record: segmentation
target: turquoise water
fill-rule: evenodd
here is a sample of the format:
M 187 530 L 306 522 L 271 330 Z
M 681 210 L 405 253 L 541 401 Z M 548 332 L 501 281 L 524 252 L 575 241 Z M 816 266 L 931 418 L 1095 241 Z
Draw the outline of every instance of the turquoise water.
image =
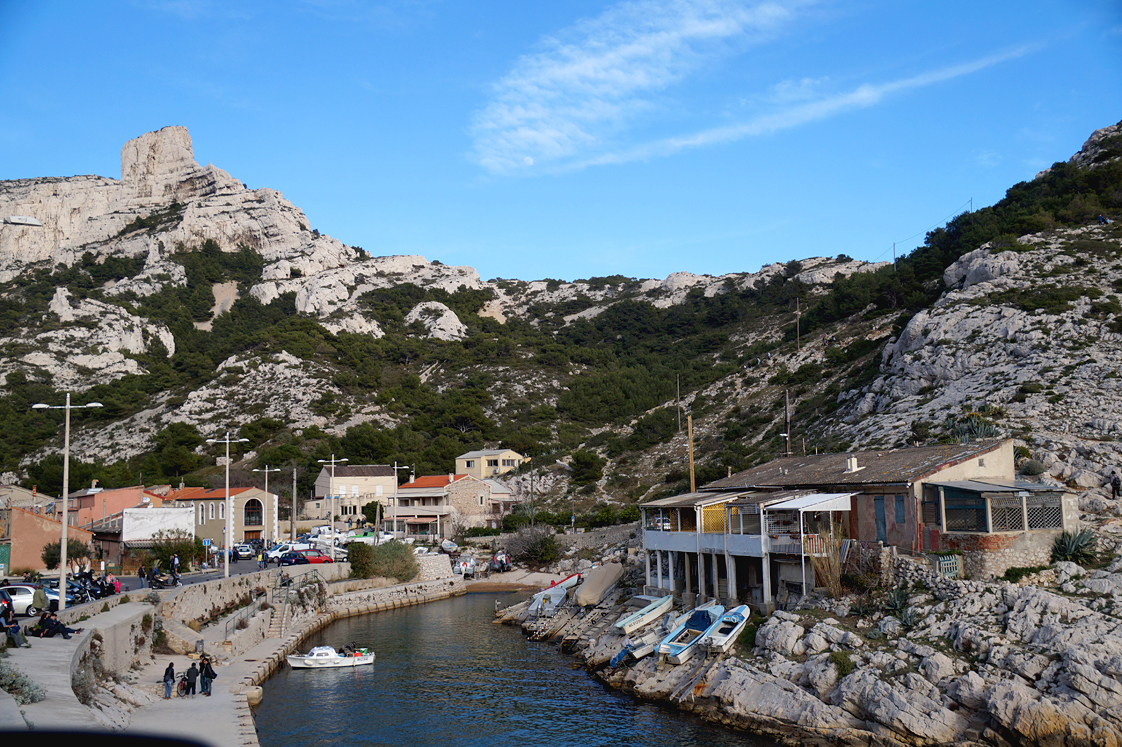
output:
M 307 641 L 304 647 L 350 643 L 373 646 L 378 657 L 372 667 L 314 671 L 285 668 L 264 684 L 264 700 L 255 713 L 261 747 L 299 747 L 305 745 L 409 745 L 441 747 L 581 747 L 629 745 L 656 747 L 684 747 L 694 745 L 771 747 L 770 741 L 714 727 L 692 717 L 607 690 L 552 645 L 530 642 L 516 628 L 491 624 L 496 598 L 506 605 L 512 598 L 502 595 L 472 594 L 443 601 L 339 621 Z

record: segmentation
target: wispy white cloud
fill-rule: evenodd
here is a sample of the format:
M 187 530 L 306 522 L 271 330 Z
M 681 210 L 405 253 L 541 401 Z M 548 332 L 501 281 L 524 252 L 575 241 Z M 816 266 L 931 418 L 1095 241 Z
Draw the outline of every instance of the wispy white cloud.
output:
M 878 104 L 892 96 L 968 75 L 1033 51 L 1027 46 L 884 83 L 863 84 L 842 92 L 826 77 L 782 81 L 751 100 L 758 113 L 747 120 L 633 145 L 622 145 L 644 116 L 654 113 L 660 93 L 713 61 L 773 37 L 797 21 L 810 2 L 739 2 L 735 0 L 676 0 L 662 3 L 643 0 L 620 4 L 596 18 L 582 22 L 543 42 L 541 51 L 520 59 L 511 73 L 496 84 L 492 100 L 473 118 L 473 160 L 496 174 L 534 171 L 563 172 L 671 155 L 687 149 L 711 146 L 784 130 Z
M 498 173 L 527 168 L 526 157 L 541 165 L 559 165 L 610 146 L 610 138 L 652 107 L 653 96 L 708 64 L 788 26 L 805 3 L 798 0 L 747 2 L 739 0 L 639 0 L 618 5 L 595 18 L 586 20 L 540 43 L 540 51 L 520 59 L 512 71 L 495 85 L 491 101 L 472 119 L 473 158 L 487 169 Z
M 616 164 L 672 154 L 687 149 L 720 144 L 788 129 L 857 109 L 873 106 L 890 96 L 970 74 L 1030 52 L 1031 47 L 1022 47 L 966 63 L 923 73 L 915 76 L 877 85 L 864 84 L 850 91 L 779 109 L 739 124 L 713 128 L 688 135 L 662 139 L 619 151 L 581 160 L 574 160 L 564 166 L 564 170 L 575 170 L 594 165 Z

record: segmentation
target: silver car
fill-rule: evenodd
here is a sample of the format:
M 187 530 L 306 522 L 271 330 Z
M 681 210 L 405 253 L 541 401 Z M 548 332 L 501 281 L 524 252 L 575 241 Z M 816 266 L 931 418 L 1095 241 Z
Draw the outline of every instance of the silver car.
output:
M 12 601 L 14 613 L 18 615 L 37 616 L 44 610 L 38 608 L 33 605 L 33 598 L 36 586 L 29 584 L 12 584 L 2 588 L 7 591 Z M 57 608 L 57 593 L 55 596 L 55 605 Z M 48 591 L 48 599 L 51 597 Z

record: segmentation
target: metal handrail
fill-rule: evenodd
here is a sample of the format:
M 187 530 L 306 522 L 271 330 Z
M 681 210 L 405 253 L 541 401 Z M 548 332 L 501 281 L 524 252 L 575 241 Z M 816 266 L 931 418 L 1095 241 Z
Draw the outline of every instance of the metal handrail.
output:
M 285 571 L 278 575 L 277 580 L 273 587 L 270 600 L 275 609 L 280 604 L 281 635 L 283 633 L 291 592 L 309 585 L 314 582 L 308 580 L 309 576 L 314 576 L 316 581 L 323 584 L 326 591 L 328 581 L 314 568 L 310 568 L 303 571 L 297 576 L 289 576 Z

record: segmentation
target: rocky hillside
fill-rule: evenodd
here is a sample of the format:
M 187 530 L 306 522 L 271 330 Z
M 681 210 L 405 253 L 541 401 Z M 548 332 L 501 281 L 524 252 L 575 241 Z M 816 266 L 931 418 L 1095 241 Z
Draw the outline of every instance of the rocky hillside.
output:
M 1121 460 L 1112 440 L 1121 426 L 1118 381 L 1122 233 L 1093 219 L 1122 206 L 1116 126 L 1097 132 L 1076 157 L 1011 190 L 1003 204 L 965 215 L 929 236 L 926 245 L 895 265 L 813 257 L 719 277 L 676 273 L 661 281 L 612 276 L 575 282 L 480 279 L 476 271 L 414 256 L 379 257 L 315 231 L 304 214 L 272 189 L 251 190 L 219 168 L 198 166 L 187 130 L 170 126 L 124 145 L 121 180 L 92 176 L 0 181 L 0 367 L 10 439 L 0 450 L 5 479 L 49 486 L 58 480 L 57 418 L 27 409 L 32 401 L 59 401 L 65 390 L 106 403 L 102 410 L 76 415 L 72 444 L 76 481 L 97 476 L 104 486 L 172 478 L 206 481 L 215 461 L 202 440 L 236 429 L 251 440 L 251 451 L 237 454 L 239 468 L 297 462 L 313 471 L 316 457 L 345 453 L 354 461 L 410 463 L 421 472 L 446 472 L 457 452 L 501 443 L 570 468 L 552 477 L 558 494 L 571 487 L 583 503 L 621 503 L 679 488 L 686 480 L 686 449 L 675 400 L 694 415 L 700 476 L 710 479 L 772 457 L 784 448 L 783 393 L 792 397 L 792 449 L 836 449 L 1001 433 L 1016 435 L 1058 478 L 1093 487 Z

